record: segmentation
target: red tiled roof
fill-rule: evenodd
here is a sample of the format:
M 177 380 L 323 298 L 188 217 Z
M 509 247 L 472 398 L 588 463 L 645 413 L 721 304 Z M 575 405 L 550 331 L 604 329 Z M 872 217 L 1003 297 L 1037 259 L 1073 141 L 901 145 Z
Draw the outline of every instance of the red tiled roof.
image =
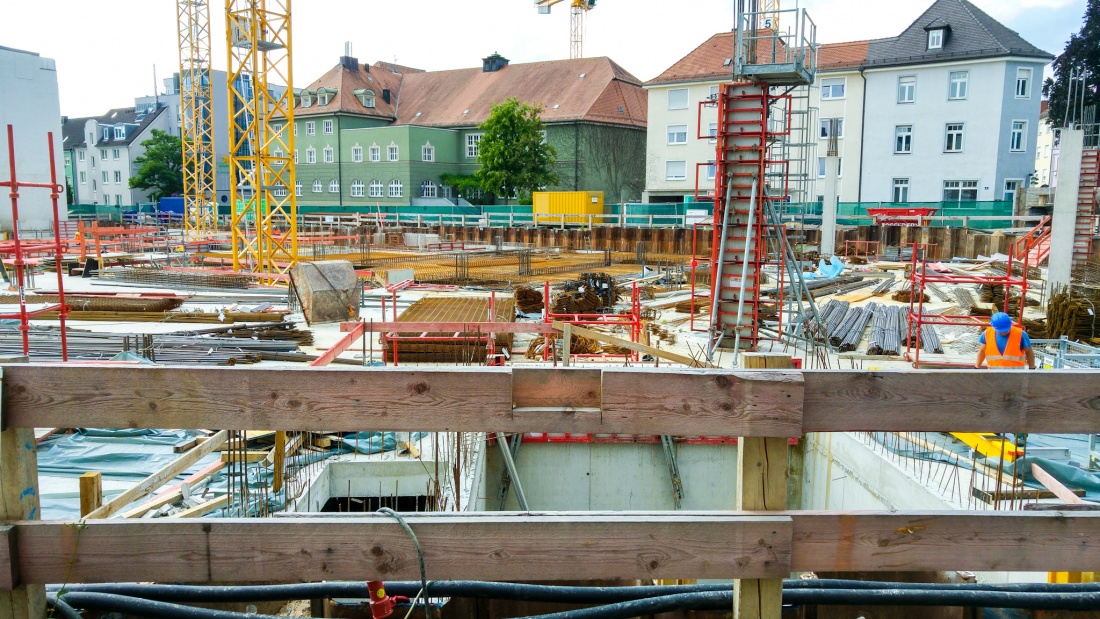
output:
M 870 40 L 825 44 L 821 45 L 818 51 L 817 62 L 817 69 L 822 71 L 850 68 L 858 68 L 866 61 Z
M 401 86 L 402 76 L 391 71 L 390 66 L 369 68 L 364 65 L 357 65 L 357 71 L 338 64 L 304 89 L 313 92 L 321 88 L 333 89 L 337 91 L 326 106 L 318 106 L 315 96 L 311 107 L 303 108 L 300 104 L 295 107 L 295 117 L 339 113 L 347 113 L 393 119 L 396 115 L 396 94 Z M 375 108 L 365 108 L 355 94 L 355 90 L 372 90 L 375 95 Z M 391 90 L 391 100 L 389 104 L 383 100 L 383 90 Z
M 397 123 L 430 126 L 475 126 L 487 119 L 493 105 L 513 96 L 523 102 L 543 106 L 542 120 L 549 123 L 564 121 L 587 120 L 645 127 L 647 115 L 646 97 L 638 79 L 606 57 L 598 57 L 507 65 L 496 72 L 484 72 L 479 68 L 405 74 L 397 103 Z

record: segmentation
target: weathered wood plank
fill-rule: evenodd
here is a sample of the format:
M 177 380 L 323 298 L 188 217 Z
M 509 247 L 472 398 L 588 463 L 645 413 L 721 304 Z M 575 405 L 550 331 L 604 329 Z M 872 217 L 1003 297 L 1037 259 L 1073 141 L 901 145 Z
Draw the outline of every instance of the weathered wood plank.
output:
M 600 369 L 587 369 L 575 368 L 546 371 L 542 369 L 516 367 L 512 369 L 513 404 L 518 408 L 559 408 L 563 409 L 600 408 L 602 396 L 602 373 Z
M 947 512 L 878 513 L 874 512 L 799 512 L 796 516 L 792 571 L 928 571 L 951 570 L 992 571 L 1100 571 L 1100 512 Z
M 16 525 L 22 577 L 28 583 L 143 581 L 184 582 L 303 582 L 325 580 L 411 580 L 419 578 L 417 555 L 409 538 L 395 521 L 383 515 L 357 515 L 353 518 L 96 520 L 85 523 L 21 522 Z M 429 579 L 537 580 L 571 580 L 582 572 L 587 579 L 784 577 L 789 569 L 791 521 L 783 516 L 715 514 L 690 516 L 573 514 L 569 515 L 497 516 L 407 515 L 406 519 L 420 540 Z
M 685 436 L 737 436 L 798 437 L 802 435 L 801 410 L 803 403 L 803 385 L 798 372 L 736 372 L 678 368 L 674 369 L 607 369 L 603 371 L 603 422 L 610 426 L 630 419 L 635 433 L 666 434 Z
M 1036 463 L 1032 463 L 1031 467 L 1031 471 L 1036 480 L 1066 504 L 1082 504 L 1085 502 L 1081 498 L 1049 473 L 1043 469 Z
M 567 336 L 567 330 L 574 335 L 626 348 L 635 351 L 661 358 L 693 368 L 711 368 L 716 367 L 696 359 L 621 338 L 616 337 L 591 329 L 569 323 L 554 321 L 553 327 L 562 331 L 566 343 L 571 341 Z
M 1090 433 L 1100 427 L 1100 391 L 1096 387 L 1100 372 L 1046 370 L 1038 372 L 975 370 L 942 371 L 938 370 L 886 372 L 822 371 L 803 371 L 806 391 L 803 430 L 811 432 L 856 431 L 935 431 L 1033 433 Z
M 86 472 L 79 479 L 80 509 L 80 513 L 83 518 L 102 506 L 103 501 L 102 482 L 102 472 Z
M 15 537 L 15 529 L 9 525 L 0 526 L 0 591 L 9 592 L 18 585 L 20 578 L 18 572 L 19 567 L 18 560 L 18 552 Z

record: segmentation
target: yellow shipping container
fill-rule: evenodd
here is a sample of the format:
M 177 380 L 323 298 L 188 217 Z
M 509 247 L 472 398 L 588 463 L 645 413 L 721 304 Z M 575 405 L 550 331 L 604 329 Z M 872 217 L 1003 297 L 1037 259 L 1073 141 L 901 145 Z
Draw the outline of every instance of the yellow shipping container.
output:
M 589 215 L 605 215 L 604 204 L 604 196 L 602 191 L 577 191 L 573 192 L 533 192 L 532 197 L 536 225 L 553 225 L 562 223 L 561 215 L 567 215 L 564 221 L 568 224 L 589 223 Z M 593 218 L 593 223 L 602 223 L 601 218 Z

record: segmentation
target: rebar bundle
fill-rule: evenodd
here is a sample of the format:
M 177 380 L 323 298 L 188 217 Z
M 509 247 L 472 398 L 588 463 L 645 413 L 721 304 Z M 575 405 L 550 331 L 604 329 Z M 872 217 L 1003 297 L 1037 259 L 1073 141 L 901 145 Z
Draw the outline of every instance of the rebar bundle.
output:
M 127 297 L 105 296 L 88 296 L 70 293 L 66 295 L 66 304 L 74 311 L 117 312 L 164 312 L 179 308 L 184 302 L 184 298 L 172 297 Z M 55 294 L 27 294 L 25 303 L 32 304 L 54 304 L 59 302 L 59 296 Z M 19 305 L 19 297 L 15 295 L 2 295 L 0 299 L 0 305 Z
M 873 303 L 866 308 L 862 307 L 852 307 L 847 313 L 837 329 L 829 333 L 829 341 L 833 346 L 837 346 L 841 352 L 854 351 L 861 340 L 865 329 L 873 313 Z
M 255 280 L 247 275 L 219 272 L 173 271 L 147 267 L 124 267 L 99 270 L 98 275 L 101 280 L 138 284 L 153 287 L 187 290 L 202 289 L 243 289 L 255 286 Z
M 898 281 L 897 279 L 885 279 L 874 288 L 873 293 L 876 296 L 880 296 L 885 294 L 891 290 L 896 285 Z
M 543 292 L 527 287 L 520 286 L 515 288 L 514 295 L 517 308 L 522 312 L 526 314 L 540 313 L 543 310 L 544 304 Z
M 957 304 L 960 308 L 968 313 L 972 313 L 975 307 L 977 307 L 977 303 L 970 291 L 961 287 L 957 287 L 953 289 Z
M 873 355 L 895 356 L 900 354 L 902 335 L 906 321 L 906 308 L 899 306 L 887 306 L 880 304 L 871 304 L 875 305 L 870 338 L 867 353 Z

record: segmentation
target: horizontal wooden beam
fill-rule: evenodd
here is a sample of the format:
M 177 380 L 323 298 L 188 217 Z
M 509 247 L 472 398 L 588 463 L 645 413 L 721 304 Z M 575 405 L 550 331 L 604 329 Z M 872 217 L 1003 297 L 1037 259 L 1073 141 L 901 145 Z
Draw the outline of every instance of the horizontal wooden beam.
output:
M 189 429 L 219 429 L 282 428 L 289 430 L 500 431 L 794 437 L 801 435 L 802 380 L 797 372 L 748 372 L 653 369 L 643 370 L 601 369 L 598 391 L 592 373 L 550 368 L 531 370 L 515 382 L 510 368 L 374 368 L 368 369 L 61 366 L 19 364 L 5 367 L 3 386 L 4 420 L 12 427 L 169 427 Z M 550 397 L 544 386 L 554 384 L 562 389 L 557 399 Z
M 429 579 L 526 580 L 616 579 L 686 578 L 782 578 L 792 571 L 1100 571 L 1100 512 L 790 512 L 534 513 L 407 514 L 406 518 L 421 543 Z M 0 549 L 13 543 L 16 566 L 0 565 L 0 574 L 18 574 L 21 583 L 162 581 L 207 583 L 290 582 L 329 580 L 414 580 L 419 577 L 417 555 L 410 540 L 394 520 L 375 513 L 256 519 L 203 519 L 101 520 L 82 522 L 21 521 L 0 530 Z
M 411 540 L 395 520 L 385 515 L 361 514 L 353 518 L 192 519 L 105 520 L 82 523 L 23 521 L 14 528 L 23 583 L 163 581 L 167 582 L 302 582 L 326 580 L 418 580 L 418 557 Z M 791 519 L 781 516 L 715 514 L 686 516 L 672 515 L 574 514 L 561 515 L 408 515 L 404 516 L 420 542 L 429 579 L 540 580 L 569 580 L 581 573 L 595 579 L 785 577 L 790 560 Z
M 857 371 L 825 371 L 809 370 L 802 373 L 805 383 L 804 432 L 871 431 L 932 431 L 1025 433 L 1064 433 L 1085 434 L 1100 430 L 1100 396 L 1095 387 L 1100 372 L 1073 370 L 1011 371 L 975 370 Z

